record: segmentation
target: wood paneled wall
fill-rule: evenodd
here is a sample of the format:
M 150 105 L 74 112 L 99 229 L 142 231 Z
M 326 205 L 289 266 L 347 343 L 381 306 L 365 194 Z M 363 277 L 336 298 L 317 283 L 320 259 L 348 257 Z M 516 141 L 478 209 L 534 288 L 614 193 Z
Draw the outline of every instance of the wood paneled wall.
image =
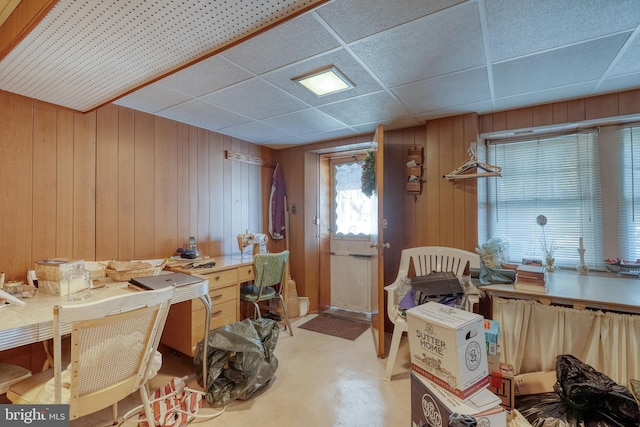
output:
M 640 113 L 640 90 L 635 90 L 590 97 L 523 108 L 483 115 L 480 119 L 480 133 L 485 133 L 522 128 L 560 124 Z
M 178 247 L 187 246 L 189 236 L 196 236 L 199 252 L 213 256 L 238 251 L 236 235 L 247 230 L 266 233 L 268 224 L 268 199 L 273 169 L 225 159 L 223 151 L 228 150 L 275 161 L 275 151 L 210 131 L 111 104 L 91 113 L 83 114 L 71 112 L 0 91 L 0 177 L 2 184 L 0 207 L 0 270 L 5 272 L 8 280 L 25 280 L 25 272 L 36 260 L 58 257 L 92 260 L 162 258 L 173 254 Z M 280 244 L 272 242 L 273 251 Z

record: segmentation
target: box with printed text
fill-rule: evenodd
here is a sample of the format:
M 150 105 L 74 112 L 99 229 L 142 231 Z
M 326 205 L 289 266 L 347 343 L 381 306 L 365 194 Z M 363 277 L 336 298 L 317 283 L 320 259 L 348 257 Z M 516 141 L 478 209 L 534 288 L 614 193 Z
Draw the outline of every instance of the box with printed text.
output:
M 412 427 L 428 426 L 433 427 L 447 427 L 449 423 L 449 418 L 451 414 L 471 416 L 475 419 L 477 426 L 488 427 L 507 427 L 506 411 L 500 404 L 500 399 L 488 390 L 484 389 L 469 399 L 464 401 L 457 398 L 443 389 L 418 375 L 411 373 L 411 423 Z
M 429 302 L 407 310 L 408 330 L 412 370 L 438 385 L 459 398 L 464 400 L 486 388 L 489 383 L 489 377 L 483 316 L 434 302 Z

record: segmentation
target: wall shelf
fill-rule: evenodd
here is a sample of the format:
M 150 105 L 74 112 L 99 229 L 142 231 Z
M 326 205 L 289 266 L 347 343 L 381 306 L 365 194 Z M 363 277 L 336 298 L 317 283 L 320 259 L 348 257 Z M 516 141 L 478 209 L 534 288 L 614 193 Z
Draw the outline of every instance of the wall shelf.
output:
M 422 192 L 424 171 L 423 166 L 424 158 L 422 146 L 413 145 L 408 150 L 406 160 L 406 182 L 405 186 L 407 194 L 416 195 L 420 195 Z

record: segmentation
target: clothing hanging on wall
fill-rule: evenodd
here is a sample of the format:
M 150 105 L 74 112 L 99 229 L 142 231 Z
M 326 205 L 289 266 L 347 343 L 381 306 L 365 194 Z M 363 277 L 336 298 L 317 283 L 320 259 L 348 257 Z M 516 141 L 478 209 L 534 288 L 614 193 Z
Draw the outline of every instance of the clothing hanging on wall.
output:
M 272 176 L 272 183 L 270 197 L 269 224 L 269 232 L 272 238 L 276 240 L 284 239 L 286 230 L 285 229 L 285 209 L 284 202 L 286 194 L 286 190 L 283 177 L 279 163 L 277 163 Z

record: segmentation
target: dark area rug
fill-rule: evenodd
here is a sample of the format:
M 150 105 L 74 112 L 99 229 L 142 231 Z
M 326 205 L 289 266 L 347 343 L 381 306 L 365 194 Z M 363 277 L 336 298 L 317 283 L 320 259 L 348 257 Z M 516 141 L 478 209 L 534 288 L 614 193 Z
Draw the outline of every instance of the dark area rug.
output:
M 347 319 L 323 314 L 319 314 L 318 316 L 299 326 L 299 328 L 321 333 L 354 341 L 365 331 L 370 328 L 370 323 L 362 321 Z

